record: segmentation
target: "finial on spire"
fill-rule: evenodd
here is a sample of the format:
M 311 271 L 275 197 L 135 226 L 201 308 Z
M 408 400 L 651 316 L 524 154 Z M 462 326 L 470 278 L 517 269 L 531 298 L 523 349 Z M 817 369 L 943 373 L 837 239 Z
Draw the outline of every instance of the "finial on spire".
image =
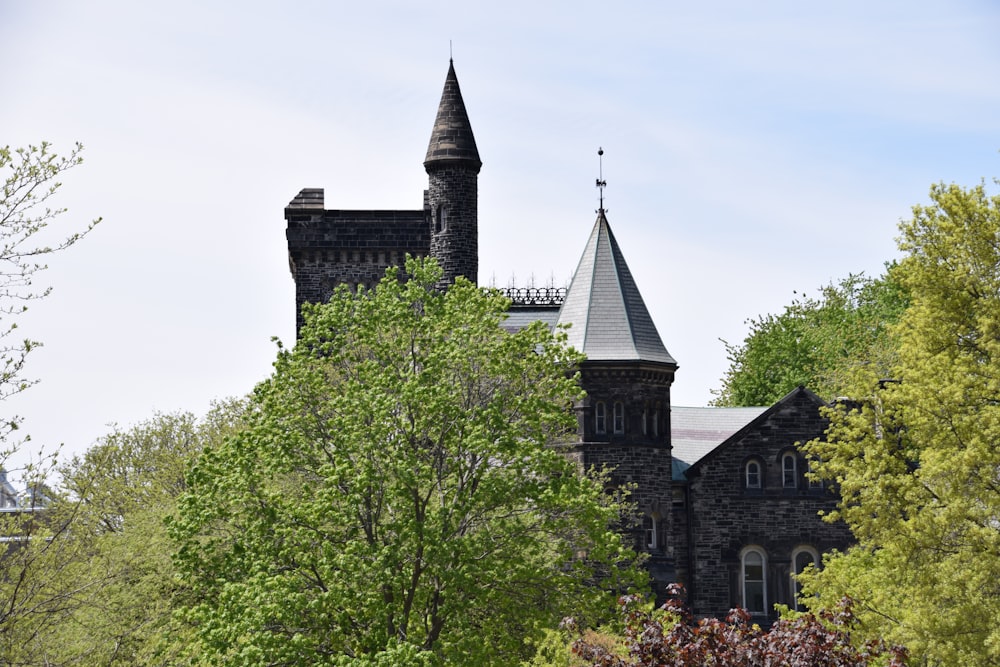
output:
M 599 212 L 604 214 L 603 197 L 604 188 L 605 188 L 607 184 L 603 177 L 603 157 L 604 152 L 602 147 L 599 147 L 598 151 L 599 161 L 599 176 L 596 182 L 596 187 L 598 187 L 600 192 L 599 198 L 600 204 Z
M 452 40 L 449 40 L 449 61 L 453 63 L 453 55 Z

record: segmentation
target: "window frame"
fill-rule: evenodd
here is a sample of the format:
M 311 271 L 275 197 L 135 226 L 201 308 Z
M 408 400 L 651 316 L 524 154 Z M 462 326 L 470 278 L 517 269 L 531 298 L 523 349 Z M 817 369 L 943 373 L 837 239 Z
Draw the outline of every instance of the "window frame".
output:
M 741 606 L 753 616 L 766 616 L 768 612 L 767 579 L 767 555 L 765 550 L 757 546 L 747 546 L 740 554 L 740 584 Z M 748 579 L 747 573 L 750 557 L 759 559 L 760 579 Z M 753 584 L 755 589 L 759 588 L 760 608 L 751 608 L 749 603 L 748 584 Z M 759 566 L 755 562 L 752 566 Z M 756 595 L 756 591 L 751 595 Z
M 607 418 L 606 411 L 606 405 L 604 401 L 598 401 L 595 403 L 594 416 L 594 423 L 595 433 L 603 435 L 607 432 L 606 422 Z
M 824 481 L 821 479 L 812 477 L 810 473 L 813 473 L 812 462 L 810 459 L 806 459 L 807 486 L 810 491 L 820 491 L 824 489 Z
M 656 517 L 652 515 L 646 514 L 643 517 L 644 541 L 646 548 L 650 550 L 654 550 L 657 549 L 658 534 Z
M 613 404 L 613 414 L 612 416 L 613 420 L 612 425 L 614 434 L 620 435 L 625 433 L 625 422 L 624 405 L 622 401 L 615 401 Z
M 758 491 L 763 489 L 763 467 L 760 460 L 756 458 L 751 458 L 744 463 L 744 484 L 746 489 L 751 490 Z M 756 483 L 751 483 L 751 466 L 756 467 Z
M 782 454 L 780 459 L 781 463 L 782 484 L 782 488 L 787 489 L 797 489 L 799 485 L 798 482 L 798 454 L 792 451 L 787 451 Z M 786 465 L 790 460 L 791 466 Z
M 797 579 L 797 575 L 805 569 L 806 565 L 800 568 L 798 561 L 801 556 L 808 556 L 814 568 L 818 568 L 821 562 L 818 550 L 808 545 L 800 545 L 793 550 L 791 556 L 790 580 L 791 604 L 792 608 L 797 611 L 803 611 L 805 606 L 800 603 L 801 591 L 801 585 Z

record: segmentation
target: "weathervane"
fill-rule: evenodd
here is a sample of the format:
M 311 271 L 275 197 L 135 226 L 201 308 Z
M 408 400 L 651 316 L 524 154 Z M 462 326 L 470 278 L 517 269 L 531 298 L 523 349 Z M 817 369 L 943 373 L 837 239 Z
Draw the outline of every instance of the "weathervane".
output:
M 596 181 L 596 187 L 598 187 L 600 191 L 600 207 L 599 212 L 604 213 L 603 200 L 603 192 L 607 184 L 603 177 L 603 148 L 599 147 L 598 153 L 599 159 L 599 177 Z

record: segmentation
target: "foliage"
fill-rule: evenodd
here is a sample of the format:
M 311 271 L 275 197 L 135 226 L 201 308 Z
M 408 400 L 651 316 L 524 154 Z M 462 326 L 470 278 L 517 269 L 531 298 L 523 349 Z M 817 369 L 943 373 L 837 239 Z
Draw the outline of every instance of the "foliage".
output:
M 0 201 L 0 401 L 22 391 L 35 383 L 23 375 L 26 356 L 39 342 L 28 339 L 16 340 L 17 317 L 27 310 L 28 303 L 45 297 L 51 290 L 34 286 L 36 274 L 44 269 L 47 256 L 71 246 L 90 230 L 99 220 L 79 232 L 59 235 L 53 244 L 45 240 L 47 228 L 64 210 L 48 208 L 46 204 L 61 186 L 55 179 L 82 161 L 79 143 L 66 158 L 55 155 L 47 143 L 23 148 L 0 147 L 0 172 L 5 173 Z M 32 640 L 43 628 L 59 622 L 64 608 L 63 594 L 54 589 L 44 573 L 65 566 L 74 556 L 58 542 L 67 532 L 67 523 L 41 511 L 43 504 L 55 495 L 45 482 L 54 460 L 47 458 L 25 471 L 22 480 L 28 490 L 16 509 L 7 507 L 0 517 L 0 534 L 5 538 L 0 556 L 0 662 L 11 663 L 13 655 L 24 655 L 23 644 Z M 5 414 L 0 422 L 0 471 L 19 443 L 8 442 L 9 436 L 21 426 L 21 418 Z
M 46 268 L 45 258 L 74 244 L 101 220 L 95 220 L 81 231 L 59 236 L 53 244 L 44 240 L 46 228 L 66 209 L 50 209 L 46 204 L 62 185 L 57 180 L 61 174 L 82 162 L 82 145 L 76 144 L 68 156 L 60 157 L 50 150 L 50 144 L 43 142 L 39 145 L 13 149 L 8 146 L 0 147 L 0 172 L 6 173 L 0 198 L 0 322 L 0 400 L 25 389 L 35 382 L 24 377 L 22 372 L 27 354 L 40 343 L 29 339 L 14 340 L 17 327 L 16 317 L 27 310 L 28 302 L 42 298 L 50 292 L 50 288 L 40 288 L 34 285 L 35 275 Z M 21 424 L 17 417 L 6 417 L 0 430 L 0 440 L 4 439 Z
M 857 645 L 851 640 L 856 624 L 850 599 L 843 599 L 834 610 L 779 620 L 767 631 L 752 623 L 749 613 L 741 609 L 733 609 L 724 621 L 705 617 L 696 622 L 683 602 L 683 588 L 675 583 L 670 587 L 668 600 L 660 609 L 650 612 L 638 596 L 623 596 L 619 603 L 625 628 L 620 647 L 610 649 L 582 638 L 573 642 L 572 651 L 594 667 L 700 667 L 707 665 L 722 667 L 808 666 L 813 667 L 861 667 L 869 665 L 900 667 L 905 664 L 905 651 L 897 647 L 887 647 L 879 640 Z
M 859 599 L 859 614 L 868 632 L 905 644 L 927 665 L 996 665 L 1000 660 L 1000 449 L 1000 242 L 1000 196 L 988 196 L 984 183 L 969 189 L 941 184 L 931 188 L 931 205 L 914 207 L 912 219 L 901 224 L 900 247 L 906 254 L 894 275 L 909 293 L 912 302 L 893 331 L 898 340 L 898 355 L 888 375 L 867 374 L 858 378 L 851 395 L 858 400 L 829 411 L 832 424 L 826 441 L 809 444 L 810 453 L 821 460 L 816 469 L 825 478 L 837 480 L 842 498 L 839 510 L 830 518 L 846 520 L 860 543 L 850 551 L 827 558 L 825 569 L 810 576 L 805 589 L 815 594 L 814 605 L 829 604 L 831 597 L 846 592 Z
M 117 429 L 60 468 L 62 489 L 44 510 L 42 521 L 49 532 L 32 541 L 25 554 L 33 557 L 26 581 L 43 587 L 32 603 L 42 602 L 21 625 L 3 654 L 10 664 L 182 665 L 185 655 L 184 639 L 190 630 L 172 618 L 172 605 L 186 592 L 176 586 L 163 517 L 174 511 L 190 464 L 207 443 L 216 443 L 239 426 L 243 409 L 239 400 L 217 404 L 201 421 L 189 413 L 161 414 L 128 429 Z
M 891 264 L 884 275 L 874 280 L 859 273 L 823 287 L 818 298 L 799 296 L 782 313 L 762 316 L 747 321 L 750 331 L 742 343 L 737 345 L 723 341 L 730 364 L 714 403 L 720 406 L 771 405 L 799 385 L 807 386 L 820 395 L 829 398 L 842 395 L 851 384 L 853 376 L 860 370 L 872 367 L 885 370 L 893 360 L 895 345 L 888 333 L 889 325 L 898 319 L 907 304 L 906 291 L 896 279 Z
M 393 268 L 373 291 L 338 288 L 329 303 L 306 306 L 300 339 L 294 350 L 280 349 L 273 376 L 256 388 L 247 429 L 227 443 L 202 454 L 171 530 L 179 546 L 176 562 L 199 602 L 188 605 L 187 616 L 198 624 L 202 651 L 222 664 L 384 664 L 397 654 L 399 663 L 516 664 L 526 650 L 525 640 L 556 624 L 568 609 L 611 609 L 607 589 L 621 589 L 640 579 L 632 554 L 610 527 L 621 511 L 602 491 L 601 481 L 583 476 L 552 444 L 574 428 L 571 405 L 580 393 L 572 370 L 579 357 L 540 322 L 512 334 L 501 327 L 507 301 L 460 278 L 445 293 L 432 289 L 442 273 L 435 263 L 407 260 L 405 282 Z

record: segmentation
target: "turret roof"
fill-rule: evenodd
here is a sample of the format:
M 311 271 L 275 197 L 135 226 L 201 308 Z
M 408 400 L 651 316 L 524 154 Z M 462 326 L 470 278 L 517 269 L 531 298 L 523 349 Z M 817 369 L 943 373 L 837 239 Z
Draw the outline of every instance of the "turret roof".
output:
M 449 68 L 424 163 L 425 168 L 438 163 L 460 161 L 473 163 L 477 169 L 482 165 L 473 133 L 452 61 L 450 61 Z
M 587 355 L 588 360 L 601 361 L 640 361 L 664 363 L 676 366 L 676 362 L 665 348 L 612 232 L 603 209 L 601 209 L 567 293 L 560 313 L 559 324 L 572 324 L 568 332 L 568 343 Z

